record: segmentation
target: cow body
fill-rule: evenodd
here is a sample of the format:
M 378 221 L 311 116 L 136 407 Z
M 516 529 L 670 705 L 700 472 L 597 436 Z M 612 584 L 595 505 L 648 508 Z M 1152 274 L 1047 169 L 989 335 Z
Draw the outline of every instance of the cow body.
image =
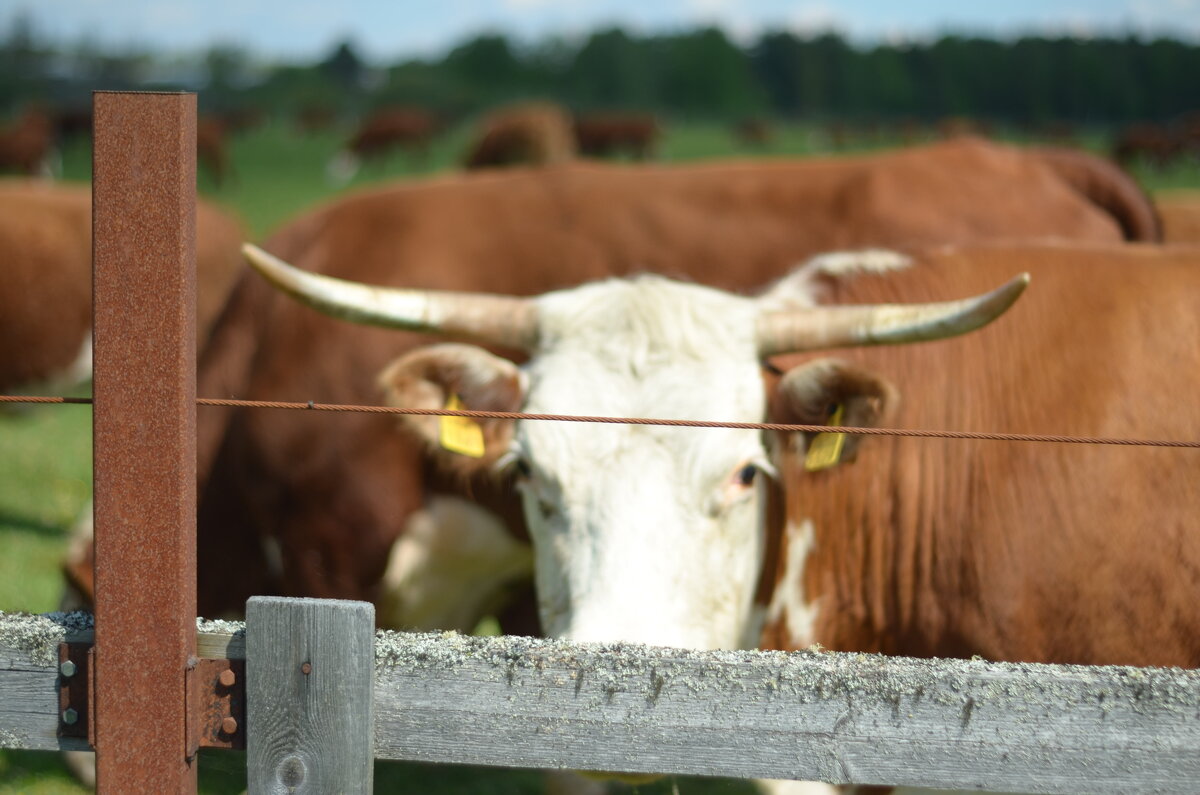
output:
M 835 650 L 1058 663 L 1200 666 L 1200 481 L 1200 452 L 1194 450 L 965 440 L 867 437 L 853 460 L 822 472 L 807 472 L 795 455 L 780 463 L 789 519 L 772 572 L 779 583 L 768 614 L 764 645 L 788 649 L 816 644 Z M 1002 323 L 962 338 L 916 346 L 840 352 L 838 359 L 889 380 L 899 398 L 885 423 L 902 428 L 1189 440 L 1200 440 L 1200 414 L 1190 397 L 1200 389 L 1200 250 L 1193 248 L 1043 246 L 947 247 L 918 252 L 916 267 L 883 277 L 864 276 L 832 285 L 827 300 L 842 303 L 912 300 L 973 289 L 1019 266 L 1032 272 L 1032 287 Z M 775 361 L 785 371 L 797 361 L 784 359 Z
M 570 161 L 576 155 L 576 145 L 569 114 L 562 108 L 550 103 L 528 103 L 498 110 L 488 115 L 481 124 L 476 139 L 471 145 L 464 160 L 466 169 L 475 169 L 510 166 L 519 164 L 546 165 Z
M 656 271 L 734 290 L 767 284 L 816 251 L 848 246 L 928 240 L 1057 235 L 1078 240 L 1117 241 L 1121 226 L 1038 159 L 1012 149 L 966 140 L 915 151 L 835 161 L 758 163 L 646 168 L 578 164 L 543 170 L 444 178 L 358 194 L 304 216 L 279 231 L 266 248 L 305 269 L 368 283 L 528 295 L 632 271 Z M 464 495 L 522 535 L 521 507 L 507 484 L 446 471 L 430 462 L 422 443 L 388 418 L 366 415 L 321 416 L 202 408 L 199 432 L 200 501 L 200 608 L 207 616 L 236 610 L 254 593 L 281 593 L 387 601 L 382 584 L 394 541 L 415 538 L 408 530 L 430 519 L 429 502 L 440 495 Z M 381 398 L 374 376 L 397 354 L 429 341 L 421 335 L 346 325 L 292 304 L 255 278 L 240 285 L 202 358 L 198 392 L 203 396 L 372 404 Z M 397 608 L 385 622 L 407 625 L 409 612 Z M 511 631 L 536 631 L 529 615 Z
M 29 176 L 49 177 L 53 175 L 56 156 L 54 122 L 48 114 L 38 108 L 29 108 L 19 117 L 0 129 L 0 171 L 13 172 Z
M 91 192 L 88 186 L 11 180 L 0 182 L 0 253 L 2 257 L 0 289 L 0 393 L 36 385 L 55 385 L 66 389 L 90 377 L 92 254 L 91 226 L 92 216 Z M 221 308 L 241 266 L 239 247 L 244 234 L 241 224 L 227 213 L 202 200 L 197 207 L 198 334 L 201 341 Z

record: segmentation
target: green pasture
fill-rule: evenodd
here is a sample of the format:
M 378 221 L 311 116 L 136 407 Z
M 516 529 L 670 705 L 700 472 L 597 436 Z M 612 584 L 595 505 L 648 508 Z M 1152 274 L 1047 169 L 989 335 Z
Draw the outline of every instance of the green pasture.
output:
M 67 405 L 0 413 L 0 611 L 46 612 L 57 608 L 60 590 L 59 565 L 70 527 L 91 495 L 91 411 L 89 406 Z M 348 186 L 333 187 L 325 177 L 325 164 L 345 136 L 345 131 L 304 136 L 279 122 L 246 133 L 232 140 L 232 177 L 219 186 L 201 166 L 198 185 L 202 194 L 240 214 L 252 239 L 260 239 L 297 212 L 362 185 L 394 179 L 410 179 L 455 168 L 467 146 L 469 132 L 464 128 L 442 137 L 424 159 L 398 153 L 381 164 L 367 165 Z M 759 149 L 739 149 L 726 126 L 693 124 L 670 126 L 657 154 L 660 160 L 686 160 L 733 156 L 804 155 L 831 151 L 831 141 L 823 128 L 813 125 L 779 125 L 771 142 Z M 377 770 L 378 791 L 456 793 L 524 793 L 541 791 L 540 776 L 533 772 L 380 763 Z M 82 793 L 55 754 L 0 750 L 0 793 Z M 240 792 L 244 787 L 244 759 L 236 754 L 213 753 L 202 757 L 202 792 Z M 750 792 L 745 783 L 668 778 L 656 784 L 631 787 L 629 791 L 653 795 L 661 793 Z M 1200 187 L 1200 166 L 1194 163 L 1165 172 L 1138 171 L 1138 177 L 1151 191 Z M 63 153 L 63 177 L 82 182 L 90 178 L 90 150 L 81 142 Z M 895 140 L 861 137 L 849 144 L 857 149 L 895 146 Z M 1100 150 L 1106 142 L 1102 135 L 1090 134 L 1082 144 Z

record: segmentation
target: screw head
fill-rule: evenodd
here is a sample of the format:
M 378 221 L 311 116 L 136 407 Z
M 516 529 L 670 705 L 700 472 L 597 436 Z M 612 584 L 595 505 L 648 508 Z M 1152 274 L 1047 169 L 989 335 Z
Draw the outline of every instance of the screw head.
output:
M 72 708 L 68 708 L 62 712 L 62 722 L 68 725 L 74 725 L 78 720 L 78 714 L 76 710 Z
M 310 663 L 306 662 L 301 665 L 301 671 L 304 675 L 308 675 L 312 672 L 312 667 Z
M 219 674 L 218 680 L 220 684 L 225 687 L 232 687 L 236 682 L 236 675 L 233 670 L 226 669 Z
M 238 723 L 236 719 L 232 717 L 227 717 L 223 719 L 221 726 L 221 731 L 228 735 L 232 735 L 236 733 L 238 729 Z
M 76 664 L 70 660 L 66 660 L 60 664 L 60 673 L 65 678 L 70 678 L 76 673 L 77 669 Z

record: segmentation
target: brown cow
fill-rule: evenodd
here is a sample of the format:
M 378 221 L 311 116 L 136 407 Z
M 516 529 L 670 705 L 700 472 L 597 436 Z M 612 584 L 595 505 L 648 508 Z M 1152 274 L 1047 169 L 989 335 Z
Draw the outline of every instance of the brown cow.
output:
M 661 130 L 659 123 L 653 116 L 640 114 L 606 113 L 579 115 L 574 122 L 574 131 L 579 152 L 586 157 L 612 157 L 624 155 L 635 160 L 646 160 L 654 157 Z
M 491 420 L 475 424 L 477 451 L 450 448 L 443 420 L 408 418 L 434 454 L 461 470 L 508 470 L 522 496 L 536 560 L 539 613 L 546 633 L 575 640 L 643 642 L 700 649 L 753 644 L 760 635 L 752 600 L 762 572 L 763 544 L 780 543 L 766 637 L 768 647 L 824 646 L 838 650 L 1066 663 L 1200 666 L 1200 533 L 1200 491 L 1194 481 L 1199 451 L 1073 447 L 957 440 L 855 439 L 808 467 L 829 433 L 767 442 L 758 431 Z M 256 255 L 256 265 L 283 291 L 333 315 L 380 325 L 490 341 L 530 355 L 522 366 L 471 345 L 420 346 L 391 363 L 379 378 L 393 404 L 421 408 L 460 404 L 487 410 L 861 426 L 894 419 L 907 428 L 998 428 L 1037 433 L 1200 439 L 1200 410 L 1176 399 L 1200 390 L 1200 318 L 1194 310 L 1200 283 L 1200 250 L 1043 247 L 927 251 L 907 273 L 883 253 L 818 259 L 756 299 L 654 277 L 612 280 L 530 298 L 363 287 L 293 269 Z M 861 346 L 940 340 L 984 325 L 1015 300 L 1021 281 L 966 303 L 928 304 L 933 297 L 970 295 L 1011 274 L 1017 265 L 1031 268 L 1042 295 L 998 326 L 963 339 L 890 349 Z M 782 471 L 788 523 L 773 522 L 761 505 L 769 471 Z M 763 379 L 764 356 L 782 373 Z
M 268 249 L 309 270 L 371 283 L 529 295 L 606 276 L 650 270 L 735 290 L 769 283 L 814 252 L 841 247 L 1020 236 L 1118 243 L 1122 225 L 1063 179 L 1036 154 L 978 141 L 963 140 L 914 150 L 834 160 L 721 163 L 666 167 L 640 167 L 577 163 L 546 171 L 510 171 L 409 183 L 350 195 L 293 221 L 269 241 Z M 528 555 L 513 547 L 503 527 L 520 520 L 513 496 L 489 479 L 461 480 L 427 464 L 423 447 L 386 417 L 208 409 L 200 414 L 200 472 L 212 472 L 200 495 L 200 608 L 207 616 L 238 610 L 251 593 L 282 593 L 377 600 L 382 621 L 393 625 L 470 627 L 475 611 L 494 605 L 485 577 L 461 574 L 477 564 L 500 581 L 529 568 Z M 345 325 L 294 305 L 255 279 L 241 282 L 201 360 L 200 395 L 371 404 L 381 399 L 374 378 L 389 359 L 425 338 Z M 411 579 L 440 543 L 461 555 L 440 570 L 468 607 L 423 602 Z M 481 535 L 478 505 L 509 517 L 504 524 L 491 520 L 485 541 L 503 553 L 478 553 L 469 543 L 451 544 L 429 528 L 455 524 L 459 540 Z
M 45 184 L 23 180 L 4 180 L 0 182 L 0 368 L 0 393 L 10 393 L 39 384 L 68 388 L 90 377 L 91 308 L 91 192 L 87 186 L 67 183 Z M 228 213 L 203 200 L 197 208 L 197 326 L 201 341 L 218 313 L 242 263 L 238 252 L 244 235 L 243 226 Z
M 16 172 L 28 176 L 52 177 L 54 169 L 52 162 L 55 156 L 55 132 L 53 122 L 49 115 L 37 108 L 29 108 L 23 114 L 0 131 L 0 171 Z
M 394 107 L 378 110 L 362 121 L 358 129 L 327 165 L 327 173 L 331 179 L 340 182 L 348 182 L 365 161 L 382 161 L 395 149 L 405 149 L 422 161 L 428 157 L 430 144 L 441 128 L 440 122 L 434 114 L 422 108 L 408 107 Z
M 227 152 L 228 126 L 224 119 L 214 116 L 202 116 L 197 121 L 196 133 L 198 165 L 205 168 L 217 186 L 224 184 L 232 175 L 230 160 Z
M 480 126 L 480 131 L 468 150 L 463 166 L 470 170 L 521 164 L 542 165 L 561 163 L 573 159 L 576 153 L 576 145 L 570 116 L 559 106 L 549 103 L 529 103 L 499 110 L 488 115 Z
M 839 465 L 809 472 L 802 461 L 813 439 L 802 435 L 783 441 L 790 454 L 777 460 L 786 497 L 787 528 L 771 574 L 776 584 L 763 645 L 787 649 L 819 644 L 827 649 L 1059 663 L 1200 667 L 1200 491 L 1196 480 L 1200 453 L 1196 450 L 881 437 L 850 440 Z M 833 304 L 921 300 L 989 285 L 1018 266 L 1032 272 L 1032 286 L 1001 324 L 959 339 L 927 345 L 781 358 L 772 362 L 793 381 L 804 377 L 803 401 L 776 401 L 770 413 L 773 421 L 824 424 L 831 406 L 844 406 L 845 425 L 883 423 L 891 427 L 1185 440 L 1200 440 L 1200 411 L 1189 397 L 1200 389 L 1200 312 L 1200 248 L 1045 246 L 948 246 L 915 252 L 919 265 L 897 273 L 830 282 L 824 299 Z

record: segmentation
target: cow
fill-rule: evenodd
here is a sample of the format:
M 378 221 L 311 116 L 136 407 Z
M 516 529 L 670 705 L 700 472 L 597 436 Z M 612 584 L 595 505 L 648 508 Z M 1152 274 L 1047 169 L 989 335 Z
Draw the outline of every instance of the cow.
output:
M 0 179 L 0 322 L 0 393 L 9 394 L 35 387 L 68 390 L 91 376 L 92 203 L 87 185 Z M 201 341 L 221 308 L 242 264 L 239 248 L 244 237 L 244 227 L 235 217 L 205 200 L 197 204 L 197 330 Z
M 205 168 L 216 186 L 224 185 L 233 174 L 228 152 L 229 125 L 224 118 L 217 116 L 202 116 L 197 120 L 196 133 L 198 164 Z
M 482 122 L 476 138 L 471 144 L 464 159 L 464 167 L 470 170 L 523 164 L 530 165 L 548 165 L 565 162 L 576 156 L 576 145 L 569 114 L 559 106 L 549 103 L 527 103 L 502 109 L 489 114 Z
M 734 124 L 731 130 L 732 137 L 737 144 L 745 148 L 758 149 L 764 149 L 771 143 L 775 136 L 772 127 L 764 118 L 750 117 L 741 120 Z
M 579 152 L 582 156 L 603 158 L 623 155 L 636 160 L 647 160 L 654 156 L 661 133 L 661 128 L 657 120 L 652 115 L 624 113 L 595 113 L 576 116 L 574 123 L 574 131 Z
M 25 110 L 19 117 L 0 129 L 0 171 L 13 172 L 27 176 L 52 177 L 56 169 L 57 151 L 55 144 L 55 130 L 51 117 L 39 108 L 32 107 Z
M 834 465 L 810 470 L 804 459 L 816 436 L 789 433 L 774 441 L 786 526 L 766 568 L 772 591 L 761 645 L 782 650 L 808 647 L 926 657 L 980 657 L 998 661 L 1198 667 L 1200 663 L 1200 491 L 1196 479 L 1200 450 L 946 439 L 850 437 Z M 799 403 L 775 399 L 767 416 L 777 422 L 825 423 L 832 406 L 842 406 L 846 425 L 1173 440 L 1200 441 L 1200 411 L 1189 397 L 1200 389 L 1200 312 L 1200 247 L 1094 246 L 1049 244 L 947 246 L 908 251 L 919 265 L 897 273 L 826 281 L 823 300 L 833 304 L 910 300 L 971 290 L 1020 265 L 1033 275 L 1033 286 L 1000 324 L 951 342 L 772 359 L 782 387 L 800 370 L 822 373 Z
M 282 292 L 331 316 L 373 325 L 492 344 L 528 355 L 523 367 L 474 345 L 453 342 L 418 347 L 390 363 L 378 378 L 391 404 L 422 409 L 459 405 L 484 411 L 554 413 L 747 423 L 762 421 L 766 398 L 760 360 L 790 352 L 934 340 L 972 331 L 992 321 L 1012 305 L 1028 280 L 1022 276 L 980 298 L 922 305 L 816 306 L 811 288 L 816 274 L 835 269 L 896 267 L 885 251 L 816 260 L 756 298 L 651 275 L 593 282 L 533 298 L 365 285 L 302 271 L 249 244 L 245 253 L 257 270 Z M 422 418 L 410 423 L 432 455 L 448 457 L 447 468 L 512 471 L 532 538 L 541 626 L 549 635 L 581 641 L 628 641 L 704 649 L 756 646 L 759 628 L 750 610 L 759 580 L 765 532 L 760 473 L 773 469 L 761 432 L 745 429 L 705 429 L 492 420 L 468 423 L 463 439 L 448 443 L 445 420 Z M 775 401 L 808 408 L 810 391 L 827 387 L 828 369 L 820 361 L 802 363 L 780 383 Z M 880 396 L 853 397 L 852 418 L 861 417 Z
M 331 180 L 343 184 L 352 179 L 364 162 L 382 162 L 394 149 L 405 149 L 422 161 L 427 158 L 432 140 L 441 129 L 441 122 L 431 111 L 415 107 L 390 107 L 378 110 L 366 117 L 355 132 L 327 164 L 326 172 Z
M 445 420 L 407 417 L 404 421 L 448 467 L 508 471 L 521 498 L 534 552 L 539 616 L 545 633 L 579 641 L 632 641 L 697 649 L 752 645 L 1051 663 L 1200 666 L 1200 546 L 1196 451 L 1020 445 L 985 441 L 852 437 L 828 454 L 830 433 L 762 433 L 750 430 L 492 420 L 471 424 L 477 449 L 448 445 Z M 450 342 L 408 350 L 378 376 L 391 404 L 413 408 L 463 407 L 493 411 L 871 427 L 887 421 L 910 427 L 1200 439 L 1200 412 L 1174 398 L 1200 389 L 1200 322 L 1193 299 L 1200 287 L 1200 249 L 1084 248 L 1045 244 L 1039 247 L 944 248 L 917 254 L 917 268 L 883 254 L 818 258 L 755 299 L 653 276 L 610 280 L 530 298 L 382 288 L 301 272 L 256 249 L 247 252 L 255 266 L 281 291 L 338 318 L 525 349 L 531 357 L 521 366 L 474 345 Z M 940 304 L 908 302 L 971 293 L 1010 274 L 1018 262 L 1044 287 L 1005 323 L 959 340 L 947 338 L 985 325 L 1014 302 L 1028 275 L 977 299 Z M 786 526 L 767 504 L 782 488 Z M 766 571 L 766 611 L 753 608 Z
M 574 163 L 553 169 L 452 176 L 379 188 L 341 198 L 286 224 L 264 248 L 308 270 L 368 283 L 529 295 L 635 271 L 655 272 L 739 291 L 770 283 L 806 257 L 823 250 L 870 245 L 1044 236 L 1112 244 L 1123 239 L 1121 222 L 1085 197 L 1034 153 L 978 141 L 960 140 L 912 150 L 836 160 L 751 162 L 656 167 Z M 251 594 L 278 593 L 376 601 L 381 623 L 394 626 L 471 629 L 480 611 L 500 610 L 501 584 L 527 576 L 532 562 L 505 528 L 521 527 L 520 506 L 504 484 L 445 471 L 431 463 L 419 441 L 385 417 L 355 414 L 317 420 L 312 414 L 209 408 L 199 415 L 199 606 L 206 616 L 237 612 Z M 381 398 L 373 378 L 398 351 L 424 343 L 423 336 L 338 324 L 286 301 L 256 279 L 244 278 L 236 288 L 201 356 L 197 387 L 200 396 L 374 404 Z M 412 579 L 434 570 L 466 606 L 451 609 Z M 537 632 L 536 618 L 529 613 L 507 616 L 509 632 Z M 1153 214 L 1148 200 L 1131 188 L 1128 215 Z M 456 516 L 457 543 L 429 528 L 450 524 Z M 459 553 L 434 566 L 430 556 Z

